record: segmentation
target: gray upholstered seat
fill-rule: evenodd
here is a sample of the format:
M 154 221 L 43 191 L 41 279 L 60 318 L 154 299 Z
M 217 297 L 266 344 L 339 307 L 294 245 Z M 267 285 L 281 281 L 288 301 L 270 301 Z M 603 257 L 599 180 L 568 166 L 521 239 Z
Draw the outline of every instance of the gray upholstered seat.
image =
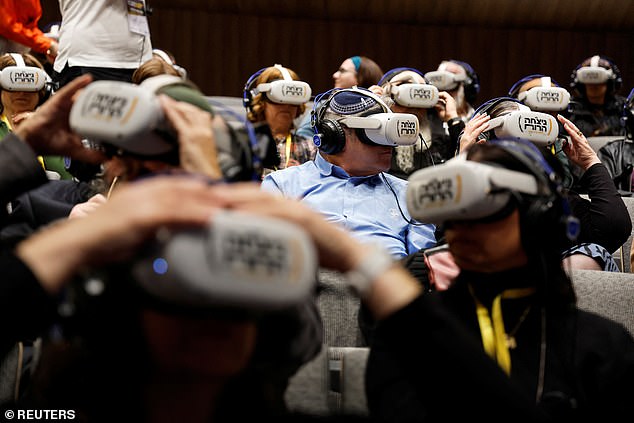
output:
M 343 414 L 367 415 L 367 399 L 365 393 L 365 370 L 369 349 L 365 347 L 335 347 L 324 345 L 321 354 L 299 370 L 292 379 L 286 394 L 286 403 L 291 410 L 316 415 Z M 586 270 L 573 270 L 572 281 L 577 294 L 579 307 L 612 319 L 624 325 L 634 335 L 634 274 Z M 337 320 L 339 313 L 346 314 L 343 309 L 354 303 L 352 294 L 345 290 L 339 274 L 326 275 L 328 282 L 343 290 L 338 291 L 334 289 L 320 298 L 322 310 L 333 312 L 327 319 L 325 339 L 350 342 L 355 339 L 356 329 L 348 319 Z

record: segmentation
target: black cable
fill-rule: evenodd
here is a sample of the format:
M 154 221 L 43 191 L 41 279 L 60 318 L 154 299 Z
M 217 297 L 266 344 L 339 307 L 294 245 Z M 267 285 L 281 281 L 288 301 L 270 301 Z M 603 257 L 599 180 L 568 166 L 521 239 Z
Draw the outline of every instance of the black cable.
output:
M 426 150 L 429 156 L 429 157 L 433 167 L 434 166 L 436 165 L 433 159 L 433 157 L 430 150 L 429 151 L 429 147 L 425 141 L 424 138 L 420 132 L 418 133 L 419 137 L 422 143 L 423 144 L 424 144 Z M 421 144 L 421 148 L 422 150 L 422 146 Z M 422 165 L 421 167 L 418 168 L 422 168 Z
M 416 222 L 411 219 L 408 219 L 405 215 L 402 209 L 397 195 L 395 191 L 384 174 L 385 173 L 381 172 L 381 176 L 384 181 L 394 196 L 398 208 L 401 215 L 405 221 L 409 224 L 416 226 L 422 226 L 426 224 L 421 222 Z

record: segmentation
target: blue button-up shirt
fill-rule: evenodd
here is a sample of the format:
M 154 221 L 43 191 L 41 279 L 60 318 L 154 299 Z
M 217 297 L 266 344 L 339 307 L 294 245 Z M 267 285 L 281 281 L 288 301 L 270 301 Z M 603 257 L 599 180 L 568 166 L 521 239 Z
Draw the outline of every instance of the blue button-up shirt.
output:
M 328 221 L 335 222 L 350 230 L 360 241 L 380 243 L 396 258 L 400 258 L 422 249 L 434 246 L 436 242 L 434 234 L 435 228 L 433 224 L 422 224 L 411 219 L 406 206 L 406 181 L 384 173 L 370 176 L 352 177 L 341 168 L 327 161 L 318 152 L 315 160 L 274 172 L 266 176 L 262 183 L 262 189 L 280 193 L 287 197 L 300 199 L 310 207 L 322 213 Z

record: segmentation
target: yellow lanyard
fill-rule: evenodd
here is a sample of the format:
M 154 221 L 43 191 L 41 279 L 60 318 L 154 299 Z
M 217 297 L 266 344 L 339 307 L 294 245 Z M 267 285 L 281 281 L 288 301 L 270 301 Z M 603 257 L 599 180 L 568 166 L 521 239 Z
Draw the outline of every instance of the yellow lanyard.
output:
M 290 158 L 291 148 L 291 136 L 289 133 L 286 137 L 285 144 L 286 142 L 285 161 L 285 169 L 286 167 L 287 169 Z
M 3 115 L 0 115 L 0 119 L 5 123 L 10 131 L 13 131 L 13 129 L 12 125 L 10 121 L 5 114 L 1 114 Z
M 505 290 L 494 298 L 491 309 L 492 311 L 490 316 L 487 309 L 475 296 L 470 285 L 469 288 L 476 304 L 476 311 L 482 339 L 483 345 L 487 355 L 494 359 L 507 375 L 510 375 L 511 367 L 510 353 L 507 341 L 507 334 L 504 325 L 501 303 L 501 299 L 515 299 L 529 296 L 535 292 L 535 288 L 525 288 Z

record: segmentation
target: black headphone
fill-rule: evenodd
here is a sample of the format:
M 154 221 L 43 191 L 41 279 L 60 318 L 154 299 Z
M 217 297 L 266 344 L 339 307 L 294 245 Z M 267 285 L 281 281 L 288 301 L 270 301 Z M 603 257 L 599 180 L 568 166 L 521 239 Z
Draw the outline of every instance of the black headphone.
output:
M 476 99 L 478 94 L 480 90 L 480 85 L 479 78 L 477 74 L 473 68 L 468 63 L 461 61 L 452 59 L 448 61 L 458 65 L 464 68 L 467 74 L 468 78 L 464 83 L 465 100 L 471 105 L 475 104 Z
M 620 89 L 622 85 L 622 78 L 620 70 L 612 60 L 604 56 L 597 55 L 591 57 L 590 60 L 598 56 L 598 61 L 597 66 L 600 66 L 612 71 L 612 77 L 607 81 L 608 95 L 612 95 Z M 577 71 L 586 65 L 583 64 L 589 59 L 586 59 L 572 71 L 570 86 L 571 90 L 576 92 L 585 97 L 585 85 L 577 80 Z M 601 64 L 602 61 L 607 62 L 607 66 Z
M 258 94 L 254 92 L 255 88 L 254 85 L 258 77 L 269 67 L 266 67 L 259 70 L 250 76 L 244 86 L 243 91 L 243 96 L 242 101 L 243 105 L 247 111 L 252 111 L 252 107 L 253 97 Z
M 517 194 L 523 207 L 522 238 L 528 251 L 554 247 L 560 253 L 576 240 L 579 234 L 580 226 L 579 220 L 573 216 L 568 202 L 564 195 L 564 190 L 560 176 L 555 172 L 539 149 L 529 141 L 521 140 L 496 139 L 489 142 L 500 147 L 527 168 L 538 181 L 538 190 L 543 191 L 535 197 L 525 198 L 526 194 Z M 549 242 L 554 234 L 556 238 L 555 242 Z
M 502 96 L 504 97 L 497 97 L 489 100 L 480 105 L 474 112 L 471 119 L 480 114 L 487 113 L 500 103 L 504 101 L 510 101 L 521 105 L 522 103 L 516 98 Z M 487 131 L 482 132 L 478 138 L 486 140 L 495 139 L 491 137 L 493 131 L 492 129 Z
M 342 151 L 345 147 L 346 139 L 344 128 L 338 121 L 331 119 L 325 119 L 324 116 L 331 102 L 335 95 L 341 92 L 348 91 L 356 92 L 374 100 L 383 108 L 385 112 L 390 112 L 389 107 L 377 95 L 366 89 L 362 88 L 353 87 L 344 89 L 336 88 L 330 90 L 315 97 L 311 114 L 311 126 L 314 132 L 313 141 L 315 145 L 325 154 L 336 154 Z M 377 145 L 370 140 L 362 129 L 354 130 L 361 142 L 371 145 Z

